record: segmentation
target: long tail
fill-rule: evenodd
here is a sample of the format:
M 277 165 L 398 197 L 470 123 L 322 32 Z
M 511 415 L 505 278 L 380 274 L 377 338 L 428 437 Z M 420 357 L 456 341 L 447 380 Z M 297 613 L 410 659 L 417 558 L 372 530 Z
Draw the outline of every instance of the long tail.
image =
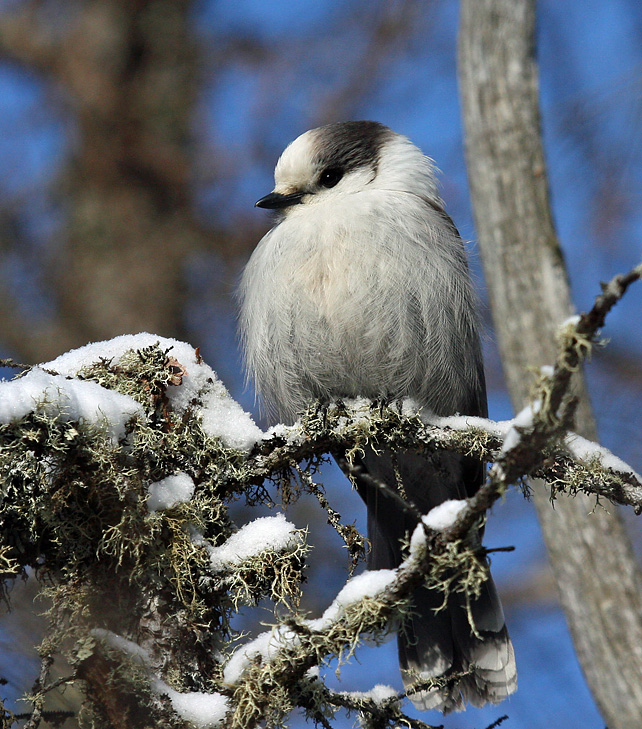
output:
M 421 710 L 436 709 L 446 713 L 463 709 L 467 702 L 475 706 L 498 703 L 516 690 L 517 682 L 514 652 L 506 627 L 502 608 L 493 580 L 489 577 L 479 598 L 472 603 L 471 612 L 477 635 L 471 629 L 463 597 L 451 597 L 445 609 L 437 610 L 443 604 L 443 594 L 421 586 L 414 594 L 414 610 L 412 616 L 406 620 L 398 635 L 399 659 L 403 682 L 415 706 Z M 416 454 L 398 454 L 395 460 L 392 454 L 371 451 L 364 456 L 364 465 L 370 475 L 399 491 L 423 513 L 447 499 L 465 498 L 470 492 L 465 483 L 471 465 L 464 457 L 450 453 L 428 459 Z M 370 569 L 394 568 L 401 563 L 401 542 L 415 526 L 415 522 L 392 498 L 388 498 L 370 484 L 359 484 L 359 491 L 368 508 L 368 531 L 371 547 L 368 565 Z M 411 688 L 432 678 L 454 678 L 441 687 L 413 693 Z M 461 673 L 466 674 L 461 678 L 454 677 Z
M 461 603 L 450 605 L 440 613 L 435 614 L 435 595 L 423 587 L 415 593 L 415 615 L 404 625 L 404 633 L 398 636 L 400 669 L 406 690 L 433 677 L 447 678 L 463 672 L 463 677 L 457 680 L 448 681 L 444 687 L 410 694 L 415 707 L 423 710 L 436 709 L 445 713 L 464 709 L 466 702 L 479 707 L 488 703 L 497 704 L 515 691 L 517 684 L 516 668 L 513 648 L 504 623 L 503 613 L 493 582 L 490 577 L 485 585 L 483 595 L 472 605 L 475 624 L 480 636 L 473 635 L 465 608 Z M 481 629 L 484 624 L 488 630 Z

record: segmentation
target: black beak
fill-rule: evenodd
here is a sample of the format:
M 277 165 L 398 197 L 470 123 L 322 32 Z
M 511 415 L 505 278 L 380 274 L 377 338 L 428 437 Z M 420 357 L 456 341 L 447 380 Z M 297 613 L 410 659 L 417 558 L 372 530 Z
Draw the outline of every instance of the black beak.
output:
M 258 200 L 254 206 L 267 209 L 282 209 L 301 202 L 304 193 L 300 192 L 288 194 L 284 194 L 272 192 Z

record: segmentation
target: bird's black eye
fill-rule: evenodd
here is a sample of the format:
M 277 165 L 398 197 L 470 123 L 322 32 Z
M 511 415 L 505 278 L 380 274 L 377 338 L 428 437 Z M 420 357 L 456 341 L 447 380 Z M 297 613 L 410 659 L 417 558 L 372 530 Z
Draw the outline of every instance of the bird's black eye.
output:
M 342 169 L 338 167 L 328 167 L 321 172 L 319 179 L 319 184 L 326 188 L 333 188 L 340 181 L 344 174 Z

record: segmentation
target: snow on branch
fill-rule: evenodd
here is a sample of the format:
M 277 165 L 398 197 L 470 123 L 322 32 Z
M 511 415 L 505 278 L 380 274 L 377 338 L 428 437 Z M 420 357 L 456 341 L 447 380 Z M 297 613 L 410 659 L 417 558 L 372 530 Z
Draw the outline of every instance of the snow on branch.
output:
M 642 511 L 642 478 L 609 451 L 568 431 L 575 406 L 569 386 L 573 373 L 590 352 L 608 311 L 642 271 L 640 267 L 604 286 L 591 311 L 562 325 L 557 362 L 539 372 L 528 408 L 506 423 L 464 416 L 438 418 L 422 411 L 411 401 L 387 403 L 361 399 L 312 405 L 295 425 L 262 432 L 233 399 L 196 350 L 183 343 L 145 334 L 88 345 L 0 385 L 0 569 L 5 582 L 30 567 L 47 574 L 53 627 L 42 648 L 43 668 L 33 695 L 33 724 L 40 717 L 45 694 L 62 683 L 80 683 L 86 695 L 83 710 L 97 728 L 136 726 L 136 716 L 154 717 L 155 726 L 255 727 L 263 720 L 280 727 L 295 707 L 326 728 L 339 711 L 354 711 L 365 727 L 428 726 L 402 713 L 405 695 L 383 686 L 364 694 L 332 692 L 324 685 L 322 671 L 330 659 L 349 660 L 363 639 L 381 643 L 408 612 L 411 593 L 422 583 L 441 591 L 445 603 L 454 592 L 467 605 L 486 580 L 485 551 L 469 538 L 490 506 L 512 485 L 532 476 L 547 480 L 553 496 L 586 492 Z M 365 552 L 365 538 L 343 519 L 315 479 L 317 465 L 327 454 L 334 455 L 351 480 L 368 479 L 412 514 L 419 526 L 407 541 L 405 560 L 398 569 L 368 572 L 349 579 L 320 618 L 303 616 L 298 607 L 305 576 L 307 533 L 280 514 L 237 523 L 229 506 L 242 497 L 248 505 L 290 503 L 304 490 L 313 495 L 350 552 L 350 576 Z M 491 463 L 485 483 L 471 499 L 447 502 L 423 516 L 385 483 L 375 481 L 360 465 L 359 454 L 366 445 L 394 450 L 452 450 Z M 248 642 L 234 627 L 238 609 L 260 603 L 274 606 L 274 627 Z M 47 676 L 54 654 L 63 653 L 72 669 L 69 676 L 51 682 Z
M 339 455 L 347 449 L 357 450 L 368 441 L 393 449 L 411 449 L 419 451 L 450 450 L 491 462 L 513 450 L 513 459 L 520 458 L 522 466 L 513 480 L 530 476 L 544 479 L 555 486 L 556 493 L 567 491 L 572 494 L 582 491 L 607 498 L 615 503 L 632 506 L 638 514 L 642 511 L 642 479 L 633 469 L 606 449 L 552 424 L 560 424 L 559 415 L 544 428 L 539 419 L 552 417 L 550 410 L 530 406 L 512 420 L 499 422 L 471 416 L 435 417 L 420 413 L 411 400 L 386 406 L 366 400 L 344 400 L 321 409 L 312 408 L 293 426 L 278 431 L 255 445 L 246 478 L 257 481 L 288 467 L 292 463 L 312 458 L 323 452 Z M 524 460 L 522 454 L 535 446 L 535 458 Z M 548 388 L 550 375 L 546 374 L 538 387 Z M 522 437 L 527 431 L 534 431 L 529 438 Z

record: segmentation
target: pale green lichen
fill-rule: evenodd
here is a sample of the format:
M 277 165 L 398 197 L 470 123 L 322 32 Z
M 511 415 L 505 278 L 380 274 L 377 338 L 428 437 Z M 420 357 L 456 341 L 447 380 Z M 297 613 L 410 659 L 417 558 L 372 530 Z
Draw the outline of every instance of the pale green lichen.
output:
M 577 331 L 575 320 L 571 319 L 559 328 L 556 334 L 558 349 L 561 355 L 557 363 L 571 372 L 577 371 L 585 359 L 589 359 L 594 345 L 594 339 L 590 336 Z
M 0 563 L 4 578 L 29 565 L 45 565 L 52 630 L 41 647 L 42 654 L 62 653 L 88 686 L 103 649 L 98 650 L 86 631 L 100 625 L 124 635 L 152 630 L 155 658 L 163 670 L 166 657 L 172 661 L 174 681 L 179 674 L 186 689 L 212 689 L 210 677 L 220 672 L 217 659 L 233 635 L 229 622 L 239 602 L 256 602 L 264 595 L 276 602 L 297 603 L 305 553 L 303 541 L 287 555 L 276 554 L 243 566 L 231 578 L 230 590 L 213 590 L 207 553 L 191 538 L 195 529 L 214 544 L 225 540 L 235 529 L 226 507 L 243 492 L 246 455 L 203 433 L 196 401 L 191 412 L 173 413 L 165 393 L 181 376 L 181 366 L 157 346 L 123 355 L 117 362 L 102 361 L 83 369 L 79 376 L 130 396 L 145 406 L 148 416 L 131 419 L 125 440 L 115 444 L 105 427 L 70 420 L 35 403 L 33 412 L 18 422 L 0 425 Z M 167 510 L 150 513 L 146 507 L 148 485 L 176 472 L 186 472 L 195 484 L 195 498 Z M 116 690 L 126 705 L 137 696 L 144 698 L 143 683 L 115 667 Z M 81 713 L 85 726 L 109 727 L 109 719 L 89 695 Z
M 306 532 L 297 529 L 297 537 L 286 551 L 265 550 L 231 567 L 221 581 L 221 585 L 227 590 L 235 611 L 242 605 L 257 605 L 262 597 L 267 596 L 276 606 L 281 605 L 296 608 L 300 603 L 305 557 L 309 549 L 304 539 Z
M 110 700 L 123 707 L 121 721 L 147 711 L 157 726 L 183 726 L 169 706 L 150 691 L 149 674 L 123 653 L 93 638 L 92 628 L 105 628 L 143 646 L 156 672 L 169 686 L 181 691 L 220 691 L 231 697 L 234 708 L 231 727 L 251 727 L 261 720 L 269 726 L 284 726 L 291 709 L 301 705 L 311 718 L 330 720 L 338 709 L 329 693 L 307 675 L 308 670 L 337 658 L 340 665 L 351 657 L 365 636 L 378 643 L 411 613 L 411 586 L 393 596 L 382 594 L 347 605 L 339 617 L 320 630 L 311 630 L 298 611 L 307 545 L 303 534 L 285 550 L 266 550 L 219 573 L 213 571 L 203 539 L 216 548 L 236 531 L 228 506 L 241 496 L 250 503 L 273 501 L 273 491 L 250 454 L 238 451 L 205 434 L 200 423 L 198 398 L 187 412 L 173 413 L 167 391 L 183 377 L 181 365 L 159 347 L 149 347 L 111 361 L 105 360 L 83 369 L 79 376 L 130 396 L 144 406 L 145 415 L 131 419 L 124 439 L 117 444 L 103 427 L 63 419 L 40 407 L 19 422 L 0 426 L 0 476 L 3 480 L 0 507 L 0 568 L 6 564 L 5 574 L 36 565 L 46 574 L 52 629 L 40 648 L 43 656 L 63 655 L 69 664 L 70 678 L 85 686 L 87 697 L 78 719 L 79 726 L 106 729 L 116 725 L 107 704 L 100 701 L 102 683 Z M 299 468 L 291 456 L 264 475 L 277 485 L 283 502 L 292 503 L 305 491 L 314 495 L 351 551 L 353 567 L 363 554 L 364 539 L 352 525 L 343 524 L 312 477 L 324 453 L 346 450 L 349 463 L 370 448 L 430 447 L 430 432 L 416 444 L 419 418 L 402 415 L 399 406 L 376 404 L 354 413 L 338 405 L 309 409 L 302 422 L 300 440 L 318 439 L 319 447 Z M 254 660 L 233 688 L 222 684 L 222 665 L 238 635 L 231 625 L 241 605 L 254 605 L 271 603 L 278 624 L 287 626 L 298 637 L 268 661 Z M 449 599 L 469 601 L 478 594 L 487 573 L 474 538 L 448 543 L 426 561 L 426 583 Z M 180 471 L 195 483 L 192 500 L 152 513 L 147 510 L 148 485 Z M 453 434 L 473 456 L 484 451 L 490 436 L 483 431 Z M 382 727 L 404 722 L 403 714 L 391 704 Z M 351 708 L 362 712 L 367 723 L 368 709 L 365 703 Z

